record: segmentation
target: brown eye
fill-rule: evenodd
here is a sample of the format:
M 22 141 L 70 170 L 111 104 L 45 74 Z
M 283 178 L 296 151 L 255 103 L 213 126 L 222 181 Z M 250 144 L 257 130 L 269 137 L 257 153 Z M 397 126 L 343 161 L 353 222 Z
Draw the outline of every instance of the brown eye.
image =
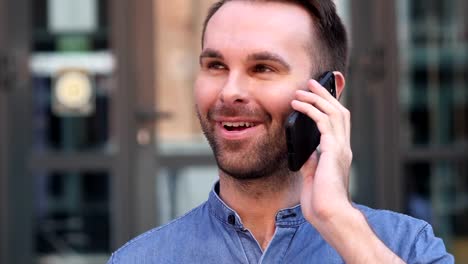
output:
M 210 62 L 207 64 L 207 68 L 213 70 L 221 70 L 226 69 L 225 65 L 219 62 L 213 61 L 214 62 Z
M 262 64 L 258 64 L 254 66 L 253 71 L 253 72 L 258 73 L 267 73 L 275 71 L 273 70 L 274 69 L 268 66 L 263 64 Z

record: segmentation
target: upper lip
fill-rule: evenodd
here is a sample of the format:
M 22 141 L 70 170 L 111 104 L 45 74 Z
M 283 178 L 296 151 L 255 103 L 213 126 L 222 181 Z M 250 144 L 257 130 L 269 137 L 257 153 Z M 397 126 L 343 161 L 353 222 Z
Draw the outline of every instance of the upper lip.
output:
M 256 119 L 249 117 L 217 117 L 213 119 L 215 120 L 213 121 L 221 123 L 227 122 L 234 123 L 242 123 L 240 122 L 246 123 L 250 123 L 257 124 L 262 122 L 258 119 Z

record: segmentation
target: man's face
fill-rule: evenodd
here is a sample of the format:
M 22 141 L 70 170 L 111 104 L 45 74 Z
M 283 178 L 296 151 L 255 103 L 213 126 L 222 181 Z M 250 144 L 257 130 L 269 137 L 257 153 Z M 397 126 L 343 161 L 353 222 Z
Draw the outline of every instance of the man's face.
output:
M 207 25 L 203 50 L 200 56 L 201 67 L 195 83 L 195 94 L 198 114 L 204 132 L 214 151 L 219 168 L 230 176 L 240 179 L 250 179 L 263 177 L 276 173 L 287 173 L 287 150 L 284 131 L 284 123 L 287 116 L 292 110 L 290 104 L 296 90 L 304 89 L 312 71 L 310 47 L 315 43 L 311 43 L 312 22 L 307 12 L 300 7 L 293 4 L 237 1 L 227 3 L 216 12 Z

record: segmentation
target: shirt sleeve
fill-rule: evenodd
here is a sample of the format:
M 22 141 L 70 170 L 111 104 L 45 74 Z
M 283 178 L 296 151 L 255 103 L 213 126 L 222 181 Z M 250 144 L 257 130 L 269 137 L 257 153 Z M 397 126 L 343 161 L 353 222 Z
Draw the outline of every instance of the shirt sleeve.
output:
M 114 259 L 114 255 L 116 254 L 112 254 L 107 263 L 108 264 L 115 264 Z
M 438 263 L 436 264 L 454 263 L 454 257 L 448 253 L 442 240 L 434 235 L 433 228 L 427 223 L 421 230 L 415 239 L 410 256 L 407 263 L 421 264 L 426 263 Z

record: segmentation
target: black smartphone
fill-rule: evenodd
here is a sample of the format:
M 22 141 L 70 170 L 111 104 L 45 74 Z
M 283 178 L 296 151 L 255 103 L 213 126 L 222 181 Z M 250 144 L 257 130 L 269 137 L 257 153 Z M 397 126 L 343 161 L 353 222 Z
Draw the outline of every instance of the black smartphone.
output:
M 320 133 L 314 121 L 306 115 L 297 111 L 293 111 L 288 117 L 285 125 L 287 146 L 288 150 L 288 166 L 291 171 L 298 171 L 308 159 L 320 143 Z M 336 98 L 336 93 L 335 80 L 333 72 L 328 71 L 319 77 L 319 83 L 325 88 Z

